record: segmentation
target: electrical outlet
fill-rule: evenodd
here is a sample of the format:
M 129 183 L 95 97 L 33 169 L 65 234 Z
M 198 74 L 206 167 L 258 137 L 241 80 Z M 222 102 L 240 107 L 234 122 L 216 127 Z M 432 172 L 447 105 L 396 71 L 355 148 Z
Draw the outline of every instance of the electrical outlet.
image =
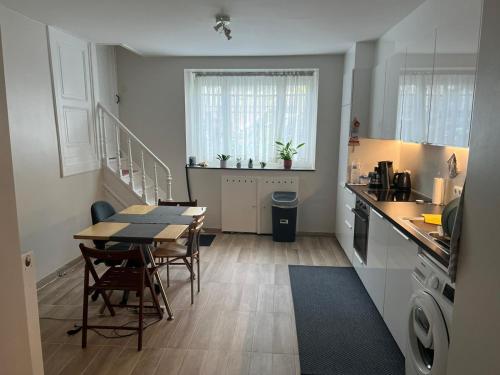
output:
M 453 196 L 457 198 L 461 196 L 462 194 L 463 187 L 461 186 L 454 186 L 453 191 Z

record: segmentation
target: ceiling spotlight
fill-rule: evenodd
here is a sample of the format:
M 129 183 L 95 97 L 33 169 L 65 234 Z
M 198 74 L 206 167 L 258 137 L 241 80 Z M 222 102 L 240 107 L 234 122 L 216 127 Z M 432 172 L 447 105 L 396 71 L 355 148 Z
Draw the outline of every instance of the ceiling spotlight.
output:
M 232 39 L 231 32 L 231 31 L 228 26 L 230 23 L 230 17 L 226 15 L 216 15 L 216 23 L 214 27 L 214 30 L 220 33 L 224 32 L 224 34 L 228 40 Z

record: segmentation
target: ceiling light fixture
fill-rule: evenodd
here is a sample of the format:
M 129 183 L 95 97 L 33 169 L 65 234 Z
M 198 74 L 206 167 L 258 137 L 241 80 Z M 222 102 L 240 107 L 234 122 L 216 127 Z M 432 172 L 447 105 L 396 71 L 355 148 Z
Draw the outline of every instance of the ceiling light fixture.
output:
M 231 32 L 231 28 L 230 30 L 228 26 L 230 23 L 230 18 L 229 16 L 220 14 L 221 15 L 216 15 L 216 25 L 215 23 L 214 29 L 216 32 L 223 33 L 227 39 L 227 40 L 231 40 L 232 39 Z

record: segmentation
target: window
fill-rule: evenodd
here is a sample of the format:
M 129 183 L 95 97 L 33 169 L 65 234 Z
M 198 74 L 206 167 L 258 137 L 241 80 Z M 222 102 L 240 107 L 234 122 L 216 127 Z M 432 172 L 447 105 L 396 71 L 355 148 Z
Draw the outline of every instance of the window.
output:
M 197 161 L 208 161 L 209 165 L 217 165 L 216 155 L 222 153 L 231 155 L 233 163 L 236 158 L 241 158 L 244 166 L 250 157 L 257 163 L 261 161 L 266 162 L 270 166 L 281 165 L 276 156 L 275 140 L 287 141 L 292 140 L 294 144 L 305 142 L 305 146 L 300 149 L 294 160 L 294 168 L 314 168 L 315 160 L 317 109 L 318 69 L 306 70 L 259 70 L 243 71 L 235 70 L 213 71 L 185 70 L 186 131 L 187 155 L 197 156 Z

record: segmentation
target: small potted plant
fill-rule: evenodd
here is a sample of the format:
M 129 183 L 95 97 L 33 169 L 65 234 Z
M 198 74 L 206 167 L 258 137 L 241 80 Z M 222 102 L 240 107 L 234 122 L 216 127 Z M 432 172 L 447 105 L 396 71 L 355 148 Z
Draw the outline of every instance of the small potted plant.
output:
M 278 146 L 277 150 L 278 152 L 278 157 L 284 161 L 284 169 L 288 170 L 291 169 L 292 165 L 292 160 L 293 156 L 297 154 L 299 152 L 297 150 L 305 145 L 305 143 L 300 144 L 293 148 L 292 141 L 291 139 L 288 143 L 284 144 L 283 142 L 277 141 L 275 142 Z
M 260 162 L 260 165 L 263 170 L 266 166 L 268 164 L 265 162 Z
M 248 163 L 248 168 L 253 168 L 253 159 L 251 158 L 249 158 Z
M 230 155 L 222 154 L 217 154 L 217 158 L 220 162 L 220 168 L 227 168 L 227 162 L 230 158 L 231 157 Z
M 242 165 L 241 164 L 242 159 L 240 158 L 236 158 L 236 168 L 240 169 Z

